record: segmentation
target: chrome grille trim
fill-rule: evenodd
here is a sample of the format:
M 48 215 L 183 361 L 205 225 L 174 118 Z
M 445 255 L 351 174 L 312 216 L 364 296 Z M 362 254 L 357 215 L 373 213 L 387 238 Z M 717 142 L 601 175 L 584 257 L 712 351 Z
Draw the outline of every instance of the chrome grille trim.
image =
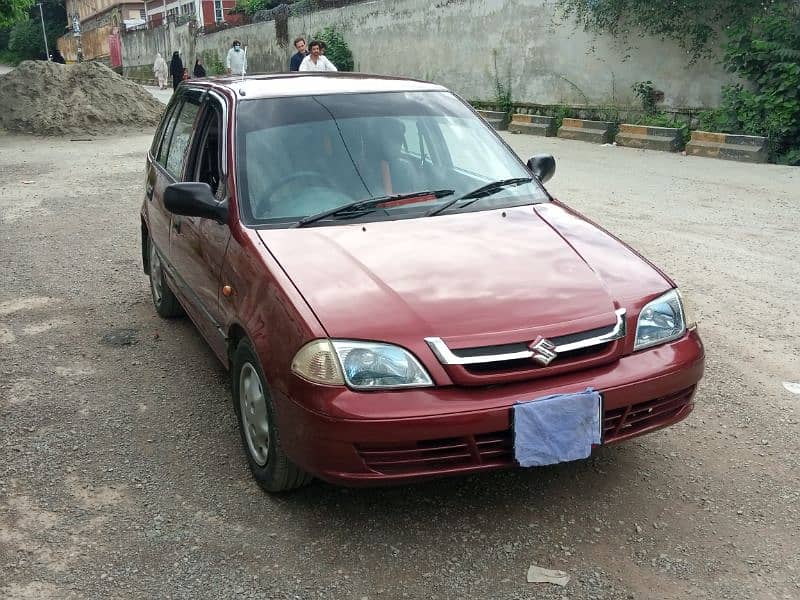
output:
M 426 337 L 425 341 L 442 364 L 447 365 L 459 365 L 482 364 L 532 358 L 534 353 L 529 350 L 499 354 L 463 357 L 455 354 L 440 337 Z M 626 309 L 622 308 L 615 310 L 617 320 L 612 330 L 604 334 L 579 340 L 564 344 L 556 345 L 555 350 L 558 354 L 604 344 L 624 337 L 626 333 L 626 324 L 625 319 Z

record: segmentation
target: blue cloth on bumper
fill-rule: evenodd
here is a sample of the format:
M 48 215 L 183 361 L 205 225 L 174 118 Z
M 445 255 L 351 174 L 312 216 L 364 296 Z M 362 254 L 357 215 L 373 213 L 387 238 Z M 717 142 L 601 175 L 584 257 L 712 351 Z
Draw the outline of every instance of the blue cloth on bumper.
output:
M 523 467 L 546 465 L 586 458 L 591 454 L 592 444 L 599 444 L 601 440 L 601 397 L 599 393 L 589 388 L 584 392 L 569 394 L 560 394 L 543 397 L 529 402 L 518 403 L 513 406 L 513 421 L 515 458 Z

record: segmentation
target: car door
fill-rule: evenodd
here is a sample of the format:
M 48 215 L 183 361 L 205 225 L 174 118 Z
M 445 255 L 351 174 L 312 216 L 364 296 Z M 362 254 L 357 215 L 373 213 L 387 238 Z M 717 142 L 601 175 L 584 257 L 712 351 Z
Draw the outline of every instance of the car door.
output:
M 166 209 L 163 202 L 164 190 L 168 184 L 172 182 L 165 169 L 168 150 L 177 119 L 183 104 L 183 99 L 177 96 L 166 109 L 166 115 L 156 136 L 148 158 L 146 185 L 146 197 L 148 229 L 148 234 L 158 253 L 166 260 L 169 248 L 169 235 L 172 215 Z
M 225 352 L 225 334 L 222 325 L 223 319 L 220 308 L 220 274 L 230 234 L 229 225 L 211 219 L 173 215 L 170 239 L 170 259 L 185 300 L 185 307 L 215 352 Z M 191 144 L 187 150 L 182 180 L 208 183 L 219 202 L 224 202 L 227 194 L 224 154 L 225 111 L 224 102 L 212 92 L 204 96 L 199 116 L 196 120 Z

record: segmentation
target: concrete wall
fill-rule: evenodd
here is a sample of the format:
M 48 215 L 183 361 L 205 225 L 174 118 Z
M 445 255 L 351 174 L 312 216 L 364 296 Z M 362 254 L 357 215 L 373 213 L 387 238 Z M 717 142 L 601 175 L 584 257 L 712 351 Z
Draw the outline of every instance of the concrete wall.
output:
M 121 34 L 123 62 L 123 75 L 138 80 L 153 80 L 153 72 L 152 67 L 155 60 L 156 53 L 160 52 L 169 65 L 173 51 L 179 50 L 185 66 L 189 67 L 190 73 L 194 64 L 195 44 L 194 28 L 187 24 L 178 26 L 171 22 L 165 25 L 146 30 L 137 30 Z
M 635 40 L 638 48 L 630 53 L 610 36 L 594 37 L 558 19 L 554 0 L 417 0 L 379 0 L 289 18 L 289 40 L 299 35 L 309 36 L 330 24 L 341 29 L 354 55 L 356 70 L 421 78 L 442 83 L 467 98 L 490 100 L 495 96 L 495 60 L 501 81 L 510 81 L 514 101 L 545 104 L 597 104 L 638 105 L 630 86 L 637 81 L 650 80 L 665 94 L 665 107 L 706 107 L 718 105 L 721 86 L 733 80 L 716 61 L 701 61 L 689 68 L 687 55 L 677 45 L 649 38 Z M 195 38 L 186 26 L 123 35 L 123 58 L 127 73 L 138 65 L 152 65 L 157 48 L 167 57 L 179 46 L 186 62 L 193 64 L 195 53 L 214 50 L 222 60 L 235 37 L 248 46 L 249 72 L 271 72 L 285 70 L 292 49 L 278 45 L 273 21 L 236 28 Z

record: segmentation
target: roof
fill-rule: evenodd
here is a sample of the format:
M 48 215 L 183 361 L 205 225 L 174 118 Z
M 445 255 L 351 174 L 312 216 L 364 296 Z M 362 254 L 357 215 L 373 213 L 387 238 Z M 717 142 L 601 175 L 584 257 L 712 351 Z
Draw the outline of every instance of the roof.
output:
M 315 72 L 311 73 L 289 73 L 266 75 L 250 75 L 243 78 L 230 76 L 210 79 L 209 83 L 223 86 L 232 90 L 242 99 L 330 94 L 406 91 L 447 91 L 440 85 L 411 79 L 357 73 L 327 72 Z M 192 84 L 197 84 L 201 81 L 191 81 Z

